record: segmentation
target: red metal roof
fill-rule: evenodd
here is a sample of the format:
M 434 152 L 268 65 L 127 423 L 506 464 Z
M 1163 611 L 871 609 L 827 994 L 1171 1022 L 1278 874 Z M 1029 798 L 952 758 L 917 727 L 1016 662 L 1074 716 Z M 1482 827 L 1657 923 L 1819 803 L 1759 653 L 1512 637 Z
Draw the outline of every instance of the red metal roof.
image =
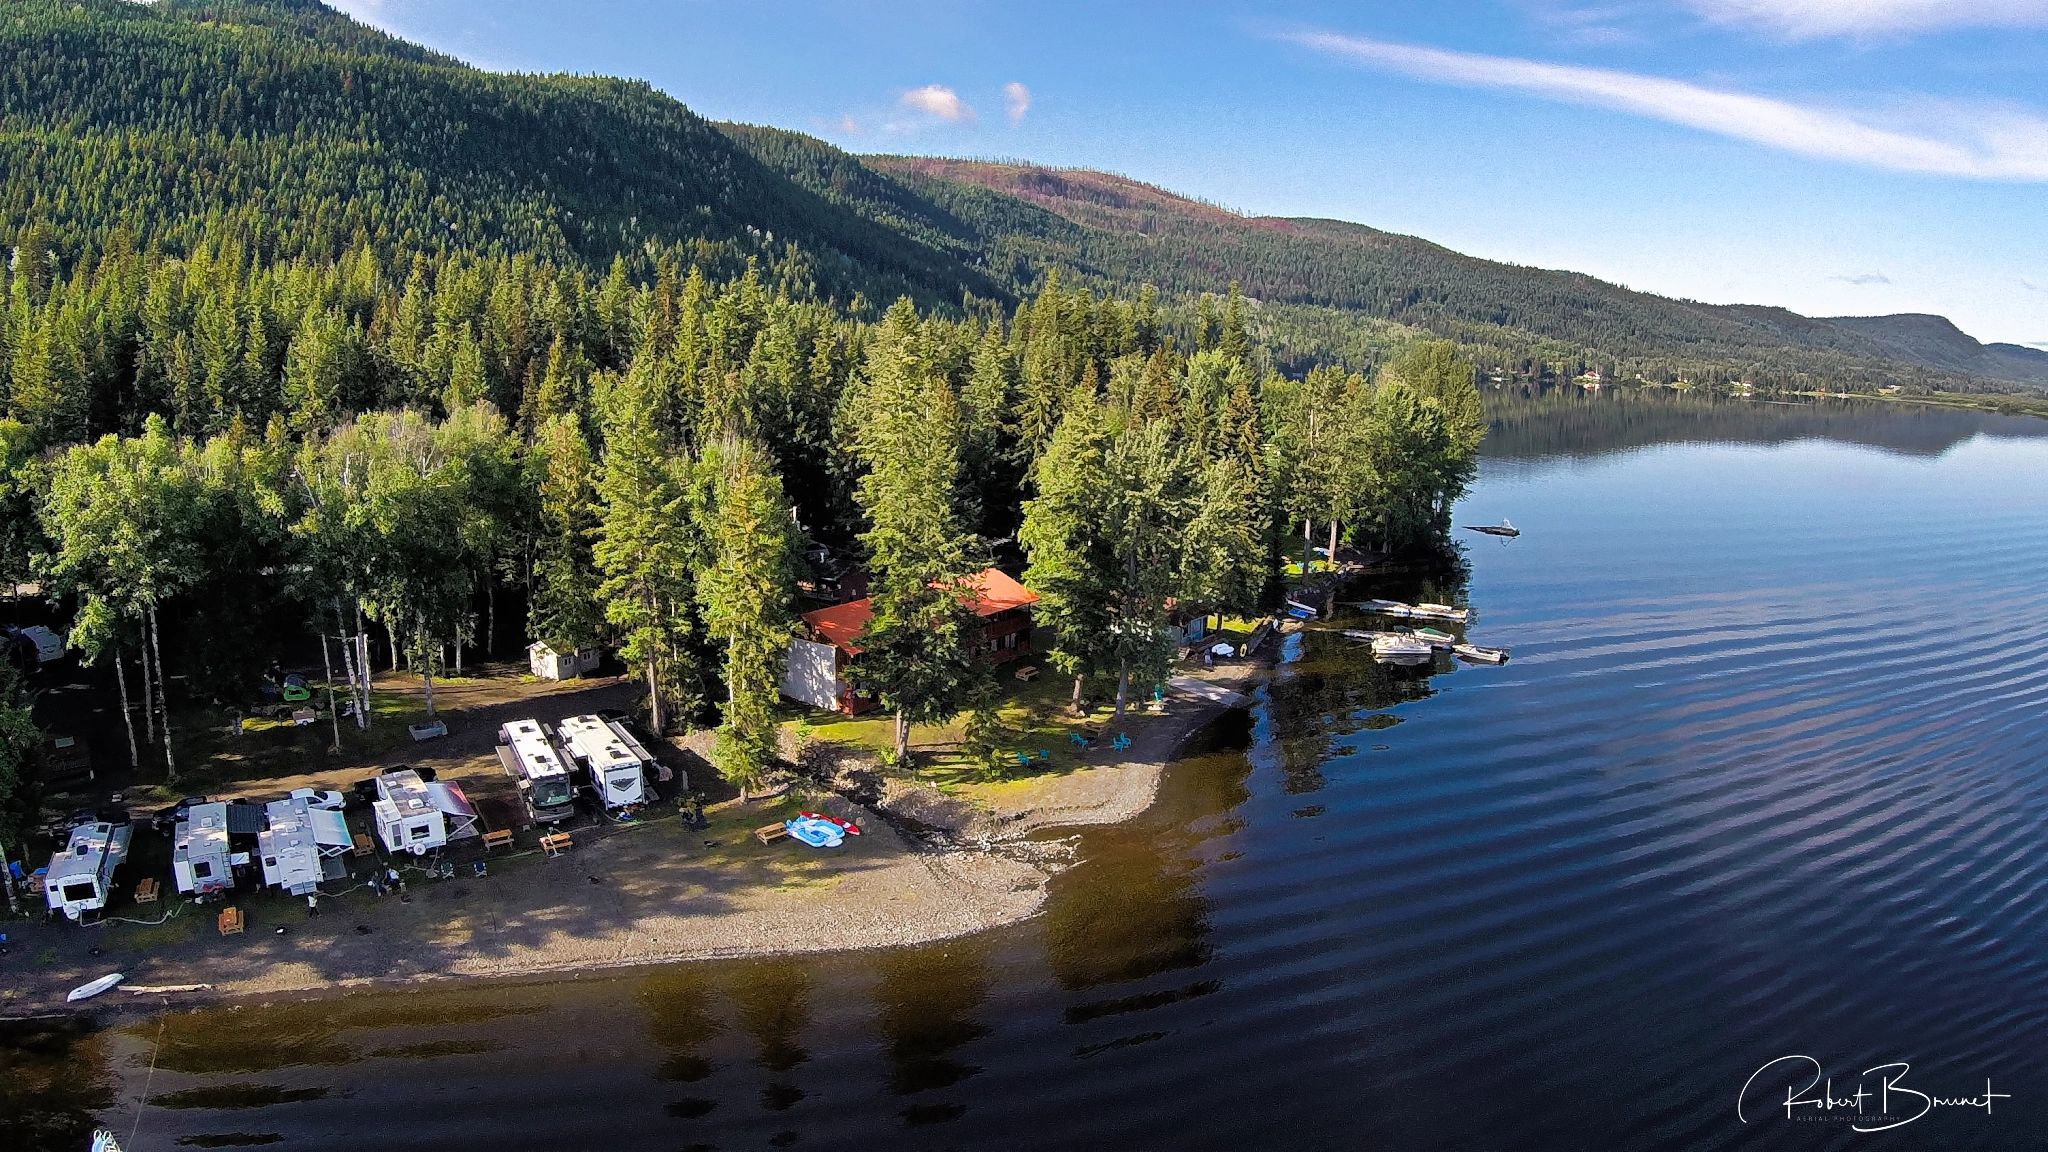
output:
M 872 617 L 871 600 L 865 598 L 802 614 L 802 619 L 815 637 L 851 654 L 860 652 L 856 642 Z M 1038 603 L 1039 597 L 1006 574 L 995 568 L 988 568 L 967 578 L 966 583 L 975 595 L 974 609 L 977 616 L 986 617 Z

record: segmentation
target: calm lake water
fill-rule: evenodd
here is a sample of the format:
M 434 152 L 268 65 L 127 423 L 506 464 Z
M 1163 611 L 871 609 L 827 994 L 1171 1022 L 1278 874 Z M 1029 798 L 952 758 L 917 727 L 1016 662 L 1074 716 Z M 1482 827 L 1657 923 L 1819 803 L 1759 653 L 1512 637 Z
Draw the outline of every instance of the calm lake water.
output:
M 1615 397 L 1500 403 L 1498 429 L 1461 523 L 1513 518 L 1521 540 L 1464 536 L 1477 641 L 1514 648 L 1507 667 L 1390 672 L 1328 633 L 1291 640 L 1284 669 L 1167 779 L 1158 806 L 1130 825 L 1081 834 L 1082 864 L 1058 879 L 1045 915 L 1018 927 L 940 946 L 870 955 L 693 965 L 567 982 L 357 996 L 324 1002 L 172 1014 L 11 1056 L 0 1101 L 31 1148 L 98 1114 L 126 1136 L 148 1091 L 134 1149 L 277 1144 L 295 1149 L 1271 1147 L 1292 1139 L 1383 1149 L 2032 1148 L 2048 1142 L 2048 772 L 2048 423 L 1865 406 L 1808 409 Z M 1757 1080 L 1742 1122 L 1737 1094 L 1765 1062 L 1798 1053 L 1818 1059 L 1846 1097 L 1865 1068 L 1908 1060 L 1901 1086 L 1949 1097 L 1998 1092 L 1992 1113 L 1947 1106 L 1895 1130 L 1860 1136 L 1841 1118 L 1784 1119 L 1785 1063 Z M 1455 594 L 1443 579 L 1415 574 L 1357 588 L 1358 595 Z M 1889 1114 L 1909 1117 L 1921 1104 L 1899 1091 Z

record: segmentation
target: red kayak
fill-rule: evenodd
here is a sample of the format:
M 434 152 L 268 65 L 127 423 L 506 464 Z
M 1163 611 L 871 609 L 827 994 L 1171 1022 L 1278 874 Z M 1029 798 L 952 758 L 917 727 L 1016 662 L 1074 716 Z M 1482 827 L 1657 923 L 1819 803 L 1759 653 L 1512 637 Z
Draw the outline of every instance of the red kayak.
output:
M 799 817 L 817 820 L 832 824 L 838 827 L 847 834 L 857 836 L 862 834 L 861 829 L 854 822 L 818 813 L 800 810 Z

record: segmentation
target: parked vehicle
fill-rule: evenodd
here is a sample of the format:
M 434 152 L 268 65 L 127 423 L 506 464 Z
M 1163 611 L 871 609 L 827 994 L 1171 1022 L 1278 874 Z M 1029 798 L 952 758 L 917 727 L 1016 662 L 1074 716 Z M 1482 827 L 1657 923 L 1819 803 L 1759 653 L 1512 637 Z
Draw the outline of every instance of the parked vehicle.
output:
M 589 784 L 597 793 L 604 810 L 611 811 L 636 807 L 648 800 L 646 775 L 652 765 L 652 758 L 620 721 L 605 721 L 594 714 L 565 719 L 557 728 L 562 745 L 586 775 Z
M 529 815 L 536 823 L 554 823 L 574 814 L 574 783 L 563 757 L 537 719 L 523 719 L 508 723 L 500 728 L 498 752 L 501 764 L 515 780 Z
M 131 824 L 96 821 L 76 825 L 70 831 L 64 847 L 53 855 L 44 882 L 47 905 L 53 910 L 61 910 L 70 920 L 77 921 L 89 913 L 102 911 L 112 899 L 115 889 L 114 876 L 127 855 L 133 831 Z

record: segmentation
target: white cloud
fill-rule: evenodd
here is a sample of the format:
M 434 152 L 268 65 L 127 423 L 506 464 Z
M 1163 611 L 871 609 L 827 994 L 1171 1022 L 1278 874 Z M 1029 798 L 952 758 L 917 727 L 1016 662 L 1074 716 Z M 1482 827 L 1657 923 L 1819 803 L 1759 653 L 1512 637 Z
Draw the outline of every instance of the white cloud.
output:
M 939 85 L 929 85 L 904 92 L 898 102 L 906 107 L 918 110 L 936 118 L 951 123 L 970 122 L 974 121 L 974 110 L 950 88 Z
M 2048 0 L 1685 0 L 1688 6 L 1715 23 L 1756 27 L 1793 39 L 1909 33 L 1956 27 L 2048 27 Z
M 1421 80 L 1520 92 L 1569 103 L 1606 108 L 1752 142 L 1790 152 L 1891 170 L 1991 180 L 2048 182 L 2048 117 L 2030 109 L 1969 107 L 1926 99 L 1903 101 L 1880 117 L 1871 110 L 1837 110 L 1642 74 L 1465 53 L 1323 32 L 1308 32 L 1284 37 L 1312 50 Z
M 1841 274 L 1829 277 L 1831 280 L 1855 286 L 1869 286 L 1888 285 L 1892 283 L 1889 277 L 1880 272 Z
M 1032 104 L 1032 94 L 1027 86 L 1019 82 L 1012 82 L 1005 85 L 1004 92 L 1006 114 L 1012 123 L 1020 122 L 1028 112 Z

